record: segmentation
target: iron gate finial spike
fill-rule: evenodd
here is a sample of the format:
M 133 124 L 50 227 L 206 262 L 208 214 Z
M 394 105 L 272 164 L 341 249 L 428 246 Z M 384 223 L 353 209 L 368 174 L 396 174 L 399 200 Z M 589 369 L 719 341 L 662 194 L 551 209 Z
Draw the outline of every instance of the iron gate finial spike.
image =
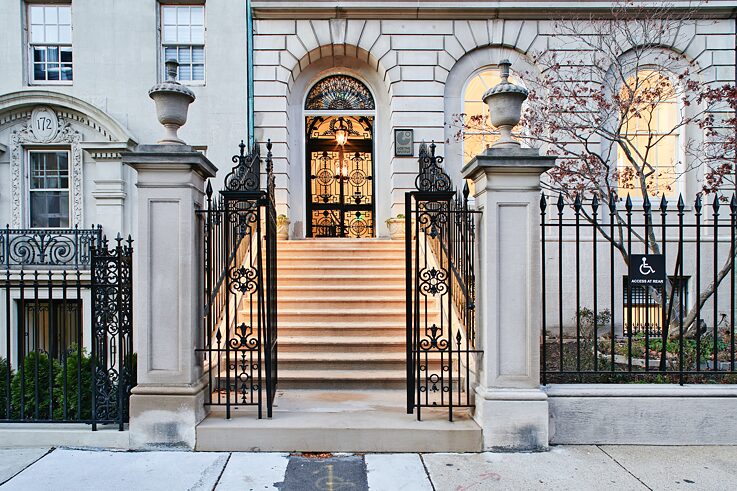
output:
M 681 213 L 682 213 L 685 208 L 685 205 L 682 194 L 679 194 L 679 200 L 678 198 L 677 208 L 680 214 Z
M 663 192 L 660 204 L 660 209 L 663 213 L 664 212 L 667 210 L 668 202 L 664 193 Z
M 737 193 L 734 193 L 733 191 L 732 197 L 730 202 L 730 206 L 732 213 L 737 213 Z
M 702 202 L 701 193 L 697 194 L 694 205 L 696 212 L 699 213 L 701 212 L 703 204 Z
M 540 208 L 543 213 L 546 210 L 547 206 L 547 199 L 544 193 L 545 192 L 541 192 L 540 199 Z
M 720 205 L 720 199 L 719 195 L 715 193 L 712 205 L 713 211 L 715 215 L 717 215 L 719 211 Z

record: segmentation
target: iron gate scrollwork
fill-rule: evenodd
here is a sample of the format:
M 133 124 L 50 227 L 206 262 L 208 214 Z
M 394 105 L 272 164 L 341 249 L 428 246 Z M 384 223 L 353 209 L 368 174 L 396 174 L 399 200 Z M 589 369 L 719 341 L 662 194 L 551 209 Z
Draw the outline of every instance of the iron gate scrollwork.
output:
M 460 194 L 454 191 L 450 177 L 442 169 L 443 158 L 435 154 L 435 143 L 428 147 L 422 143 L 419 154 L 419 173 L 415 182 L 417 190 L 405 194 L 406 281 L 407 411 L 421 419 L 422 408 L 447 408 L 449 420 L 453 421 L 454 409 L 473 407 L 471 377 L 475 370 L 476 355 L 482 352 L 475 347 L 475 259 L 476 217 L 480 212 L 468 208 L 468 186 Z
M 206 190 L 207 208 L 198 212 L 203 222 L 203 258 L 204 278 L 203 345 L 195 351 L 202 355 L 208 374 L 209 389 L 206 398 L 206 405 L 225 407 L 226 417 L 230 419 L 232 407 L 256 406 L 259 419 L 263 417 L 263 407 L 265 402 L 267 417 L 271 417 L 277 382 L 276 230 L 275 183 L 271 150 L 272 146 L 270 140 L 267 145 L 265 190 L 261 188 L 261 158 L 258 144 L 245 155 L 245 145 L 241 141 L 239 155 L 232 157 L 235 165 L 225 179 L 223 188 L 216 197 L 209 181 Z
M 112 249 L 104 236 L 99 246 L 91 248 L 92 298 L 92 327 L 91 364 L 93 376 L 93 393 L 92 400 L 93 430 L 97 423 L 117 422 L 121 431 L 129 416 L 129 397 L 131 389 L 135 384 L 135 357 L 133 351 L 133 335 L 132 240 L 129 236 L 125 242 L 119 234 Z

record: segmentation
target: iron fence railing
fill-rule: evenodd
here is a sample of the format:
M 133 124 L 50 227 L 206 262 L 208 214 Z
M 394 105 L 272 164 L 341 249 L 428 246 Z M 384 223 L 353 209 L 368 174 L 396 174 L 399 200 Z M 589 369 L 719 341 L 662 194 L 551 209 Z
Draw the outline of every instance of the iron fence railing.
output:
M 0 318 L 4 327 L 0 333 L 0 422 L 88 423 L 96 430 L 98 424 L 117 424 L 121 431 L 128 420 L 128 403 L 131 388 L 135 385 L 135 358 L 132 341 L 132 240 L 118 237 L 111 248 L 103 236 L 99 241 L 90 242 L 85 266 L 51 269 L 45 260 L 43 269 L 30 269 L 26 263 L 23 269 L 6 268 L 0 275 Z
M 735 349 L 736 283 L 735 263 L 737 231 L 737 197 L 715 196 L 708 206 L 698 197 L 689 208 L 681 196 L 673 207 L 664 196 L 655 208 L 646 196 L 637 206 L 628 196 L 622 203 L 615 194 L 602 203 L 597 196 L 585 203 L 579 196 L 569 203 L 562 196 L 552 197 L 542 195 L 540 203 L 542 240 L 542 284 L 541 293 L 543 328 L 541 343 L 542 383 L 598 382 L 605 383 L 645 381 L 670 383 L 737 382 Z
M 417 191 L 406 193 L 405 202 L 406 277 L 407 411 L 421 419 L 423 408 L 445 408 L 452 422 L 455 408 L 473 408 L 472 379 L 476 355 L 482 351 L 475 349 L 475 221 L 479 212 L 468 208 L 468 189 L 460 196 L 453 191 L 450 179 L 441 168 L 442 158 L 435 155 L 435 144 L 428 147 L 423 144 L 420 149 L 420 171 L 416 180 Z
M 215 200 L 210 182 L 206 188 L 207 208 L 197 212 L 202 217 L 203 233 L 203 260 L 204 292 L 202 345 L 196 349 L 203 359 L 207 371 L 209 389 L 206 394 L 205 404 L 209 406 L 223 406 L 229 419 L 233 407 L 255 406 L 260 419 L 265 405 L 267 417 L 271 417 L 277 382 L 276 257 L 276 228 L 275 184 L 270 141 L 266 161 L 267 178 L 265 189 L 261 189 L 260 171 L 261 159 L 257 145 L 248 156 L 244 154 L 245 145 L 241 142 L 240 153 L 232 159 L 237 164 L 226 177 L 224 188 Z

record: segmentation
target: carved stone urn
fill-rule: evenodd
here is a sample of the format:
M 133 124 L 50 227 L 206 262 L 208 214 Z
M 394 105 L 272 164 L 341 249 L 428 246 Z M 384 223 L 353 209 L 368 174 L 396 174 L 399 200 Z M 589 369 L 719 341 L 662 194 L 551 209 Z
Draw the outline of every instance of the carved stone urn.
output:
M 501 82 L 484 93 L 482 100 L 489 106 L 491 124 L 500 131 L 501 137 L 491 146 L 501 148 L 519 147 L 520 143 L 512 138 L 512 129 L 520 122 L 522 104 L 526 99 L 528 95 L 527 89 L 509 82 L 511 62 L 506 59 L 499 62 L 501 73 Z
M 189 105 L 195 100 L 195 95 L 190 89 L 176 81 L 178 64 L 176 60 L 170 59 L 165 62 L 167 76 L 167 80 L 152 87 L 149 91 L 149 96 L 155 101 L 158 120 L 164 126 L 166 131 L 163 139 L 157 142 L 161 144 L 186 144 L 177 135 L 178 129 L 186 123 Z

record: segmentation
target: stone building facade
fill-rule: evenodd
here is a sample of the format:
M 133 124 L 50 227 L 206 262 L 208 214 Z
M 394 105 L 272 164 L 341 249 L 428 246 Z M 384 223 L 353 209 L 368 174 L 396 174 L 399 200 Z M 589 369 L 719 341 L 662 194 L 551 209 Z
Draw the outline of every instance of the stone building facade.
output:
M 462 169 L 496 137 L 491 132 L 463 133 L 452 122 L 461 114 L 486 112 L 480 96 L 499 81 L 500 62 L 510 60 L 516 82 L 524 86 L 526 73 L 540 73 L 535 57 L 544 51 L 566 53 L 584 49 L 559 36 L 557 20 L 610 16 L 612 2 L 492 2 L 352 0 L 253 0 L 253 83 L 249 94 L 246 0 L 15 0 L 0 2 L 0 221 L 13 229 L 88 227 L 99 223 L 106 235 L 132 234 L 139 243 L 134 262 L 146 285 L 134 286 L 139 386 L 133 391 L 130 438 L 120 446 L 197 445 L 196 427 L 207 414 L 205 403 L 208 367 L 194 350 L 211 332 L 202 333 L 202 247 L 199 210 L 209 201 L 203 188 L 208 177 L 217 191 L 233 162 L 241 140 L 271 141 L 277 210 L 287 222 L 290 245 L 307 238 L 338 237 L 387 239 L 390 233 L 388 220 L 403 213 L 406 193 L 414 189 L 421 143 L 434 142 L 448 176 L 462 189 Z M 648 422 L 659 421 L 648 390 L 615 393 L 557 388 L 548 393 L 540 388 L 539 230 L 539 177 L 555 159 L 520 150 L 514 171 L 484 166 L 481 158 L 466 172 L 485 217 L 478 231 L 479 346 L 485 353 L 465 394 L 478 398 L 469 443 L 461 441 L 454 449 L 545 448 L 549 442 L 597 443 L 578 418 L 578 398 L 604 420 L 636 403 L 650 412 Z M 694 64 L 703 85 L 735 84 L 737 23 L 731 0 L 712 0 L 696 11 L 696 21 L 657 48 Z M 165 78 L 164 62 L 173 56 L 179 63 L 179 80 L 197 96 L 179 136 L 193 148 L 156 146 L 163 133 L 147 91 Z M 687 398 L 689 414 L 705 414 L 711 398 L 727 408 L 735 387 L 684 394 L 669 386 L 670 412 Z M 291 270 L 316 269 L 293 263 L 318 261 L 328 252 L 350 262 L 349 245 L 293 255 Z M 694 173 L 682 177 L 677 189 L 688 197 L 700 190 L 704 174 Z M 397 244 L 382 244 L 395 252 L 386 268 L 404 275 L 403 252 Z M 231 427 L 211 425 L 207 444 L 216 450 Z M 308 275 L 291 285 L 294 292 L 321 285 L 324 278 Z M 696 428 L 675 436 L 671 442 L 703 442 L 706 436 Z M 548 420 L 558 418 L 572 433 L 554 439 Z M 601 395 L 618 398 L 616 407 L 599 412 Z M 657 441 L 657 424 L 649 424 L 642 442 Z M 0 353 L 10 353 L 14 339 L 2 339 Z M 734 432 L 722 434 L 720 442 L 734 443 Z M 623 443 L 614 429 L 605 442 Z M 252 112 L 255 132 L 248 135 L 248 115 Z M 261 426 L 256 433 L 268 441 L 272 435 Z M 9 301 L 0 319 L 11 319 Z M 671 149 L 676 155 L 689 133 Z M 567 290 L 576 278 L 561 279 Z M 359 277 L 359 287 L 372 281 Z

